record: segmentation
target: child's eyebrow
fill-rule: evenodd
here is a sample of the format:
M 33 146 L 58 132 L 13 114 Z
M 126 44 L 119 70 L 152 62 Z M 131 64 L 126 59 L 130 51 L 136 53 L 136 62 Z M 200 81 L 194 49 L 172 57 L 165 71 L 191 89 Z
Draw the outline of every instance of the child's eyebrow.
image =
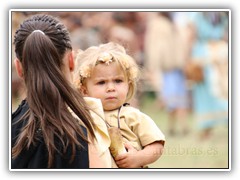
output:
M 123 75 L 118 75 L 113 78 L 125 78 L 125 76 Z
M 107 78 L 100 77 L 96 77 L 95 76 L 94 81 L 101 81 L 106 79 Z
M 116 79 L 122 79 L 127 78 L 123 75 L 119 75 L 115 76 L 111 77 L 111 78 Z M 95 77 L 94 79 L 95 81 L 99 81 L 108 79 L 109 78 L 101 77 Z

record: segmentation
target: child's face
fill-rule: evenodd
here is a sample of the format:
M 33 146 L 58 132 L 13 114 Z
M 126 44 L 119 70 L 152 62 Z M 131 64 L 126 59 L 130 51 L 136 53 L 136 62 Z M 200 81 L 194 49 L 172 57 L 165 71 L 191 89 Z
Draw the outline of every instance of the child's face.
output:
M 97 64 L 91 73 L 91 77 L 86 79 L 86 82 L 84 88 L 83 86 L 83 91 L 84 95 L 101 99 L 103 106 L 104 110 L 108 111 L 109 110 L 113 110 L 118 108 L 125 102 L 127 95 L 129 87 L 128 81 L 124 73 L 122 68 L 115 62 L 113 62 L 108 65 L 104 64 Z

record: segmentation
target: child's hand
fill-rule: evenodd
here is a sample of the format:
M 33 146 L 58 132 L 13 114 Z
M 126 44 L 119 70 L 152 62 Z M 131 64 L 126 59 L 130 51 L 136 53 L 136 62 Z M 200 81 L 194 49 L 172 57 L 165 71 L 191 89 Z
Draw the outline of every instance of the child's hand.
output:
M 115 161 L 119 168 L 141 168 L 140 162 L 141 158 L 142 157 L 138 157 L 138 151 L 129 143 L 125 143 L 125 147 L 127 150 L 127 152 L 119 155 L 117 157 L 116 155 Z

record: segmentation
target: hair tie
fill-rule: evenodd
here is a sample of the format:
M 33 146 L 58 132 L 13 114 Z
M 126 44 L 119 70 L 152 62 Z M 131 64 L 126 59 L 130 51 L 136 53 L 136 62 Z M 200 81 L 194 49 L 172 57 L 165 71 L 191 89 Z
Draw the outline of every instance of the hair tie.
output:
M 33 31 L 32 32 L 32 33 L 39 32 L 43 34 L 44 35 L 46 34 L 41 30 L 35 30 Z

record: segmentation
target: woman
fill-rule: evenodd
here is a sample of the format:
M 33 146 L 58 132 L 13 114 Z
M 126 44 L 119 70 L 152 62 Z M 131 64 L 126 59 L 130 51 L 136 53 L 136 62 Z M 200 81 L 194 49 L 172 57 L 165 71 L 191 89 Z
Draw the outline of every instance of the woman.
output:
M 90 113 L 81 95 L 71 87 L 71 73 L 74 68 L 74 63 L 69 33 L 63 24 L 53 17 L 48 15 L 35 15 L 24 21 L 16 32 L 14 39 L 16 58 L 14 63 L 19 76 L 23 78 L 26 86 L 26 98 L 12 115 L 12 128 L 11 132 L 12 144 L 12 169 L 27 168 L 69 168 L 110 167 L 107 161 L 111 161 L 109 154 L 109 159 L 102 159 L 95 153 L 96 147 L 91 143 L 95 138 L 94 130 L 95 126 L 90 115 Z M 76 116 L 72 116 L 73 112 Z

